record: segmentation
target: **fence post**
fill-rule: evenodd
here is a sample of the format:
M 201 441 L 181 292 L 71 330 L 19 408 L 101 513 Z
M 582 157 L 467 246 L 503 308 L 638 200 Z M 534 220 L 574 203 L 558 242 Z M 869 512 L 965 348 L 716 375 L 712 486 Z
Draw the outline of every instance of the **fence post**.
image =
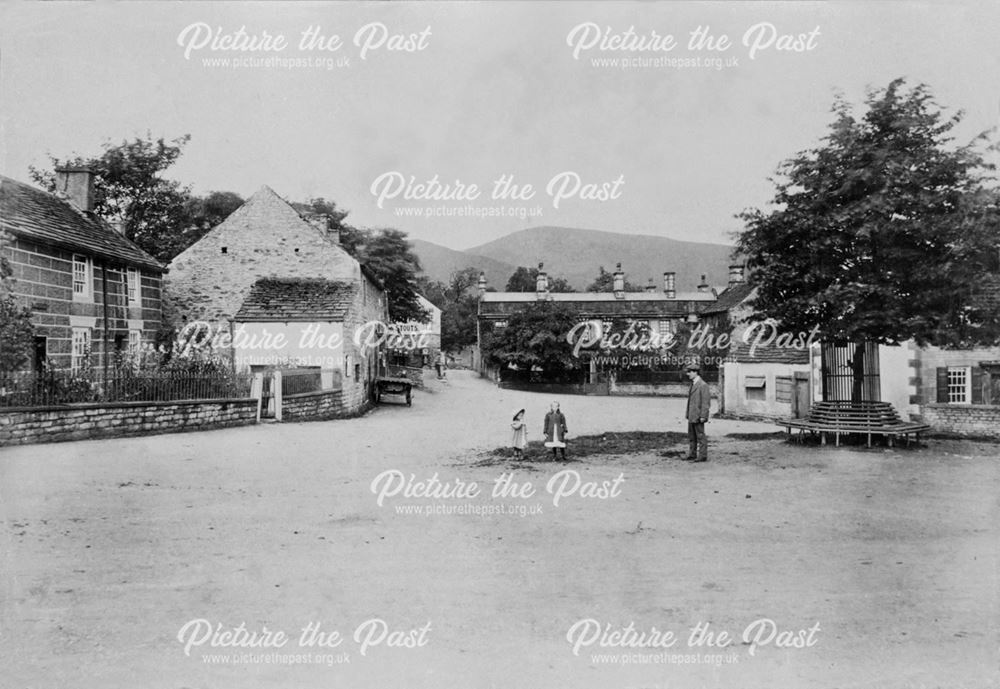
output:
M 282 379 L 282 372 L 279 370 L 273 370 L 272 387 L 272 394 L 275 406 L 275 419 L 278 423 L 282 421 L 282 402 L 283 398 L 282 391 L 283 386 Z
M 255 397 L 257 401 L 256 423 L 260 423 L 262 412 L 263 390 L 263 373 L 259 372 L 254 374 L 251 385 L 251 397 Z

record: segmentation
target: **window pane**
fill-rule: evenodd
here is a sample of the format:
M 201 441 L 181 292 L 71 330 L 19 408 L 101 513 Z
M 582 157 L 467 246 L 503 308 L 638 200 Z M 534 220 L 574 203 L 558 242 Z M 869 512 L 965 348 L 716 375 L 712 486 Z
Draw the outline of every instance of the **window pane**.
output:
M 959 368 L 949 368 L 947 373 L 948 387 L 948 403 L 965 403 L 968 401 L 967 394 L 969 378 L 967 368 L 957 367 Z
M 87 263 L 85 257 L 74 255 L 73 260 L 73 290 L 74 294 L 87 294 Z

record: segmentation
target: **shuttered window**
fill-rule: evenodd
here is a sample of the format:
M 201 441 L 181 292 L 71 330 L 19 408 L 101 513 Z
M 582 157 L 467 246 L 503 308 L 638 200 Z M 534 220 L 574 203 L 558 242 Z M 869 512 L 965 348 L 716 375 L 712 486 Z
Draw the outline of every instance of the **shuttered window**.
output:
M 938 403 L 957 404 L 968 404 L 973 402 L 973 378 L 972 367 L 968 366 L 951 366 L 937 368 L 937 399 Z

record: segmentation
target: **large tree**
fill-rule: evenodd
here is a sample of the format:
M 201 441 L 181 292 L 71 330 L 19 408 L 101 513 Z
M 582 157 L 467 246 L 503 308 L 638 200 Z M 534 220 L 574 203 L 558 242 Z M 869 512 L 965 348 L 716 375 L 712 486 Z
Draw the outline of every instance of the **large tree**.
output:
M 896 344 L 911 338 L 921 345 L 964 346 L 998 341 L 998 315 L 978 307 L 976 291 L 1000 240 L 997 196 L 988 185 L 988 166 L 978 149 L 986 140 L 983 134 L 964 145 L 955 145 L 951 133 L 962 118 L 961 112 L 946 116 L 924 84 L 909 89 L 901 79 L 880 90 L 870 91 L 859 116 L 843 98 L 835 100 L 833 121 L 820 146 L 799 153 L 781 164 L 771 209 L 749 209 L 738 216 L 746 223 L 735 248 L 750 268 L 748 280 L 757 290 L 754 318 L 775 318 L 786 331 L 806 332 L 816 326 L 824 340 Z
M 105 142 L 101 155 L 90 157 L 74 156 L 61 159 L 50 155 L 49 169 L 29 168 L 30 175 L 37 184 L 50 191 L 55 190 L 55 169 L 63 166 L 86 167 L 94 172 L 94 213 L 122 230 L 126 236 L 159 260 L 167 262 L 195 242 L 242 204 L 244 199 L 232 192 L 214 191 L 202 197 L 192 194 L 189 187 L 178 182 L 164 178 L 163 174 L 179 159 L 191 136 L 185 135 L 169 141 L 161 137 L 154 140 L 148 132 L 145 137 L 139 137 L 116 144 Z
M 537 277 L 540 272 L 538 268 L 527 268 L 520 265 L 510 277 L 507 282 L 506 287 L 506 292 L 532 292 L 536 291 L 537 285 Z M 575 291 L 566 279 L 561 277 L 550 277 L 548 279 L 548 291 L 555 293 L 566 293 Z
M 557 374 L 580 366 L 580 361 L 573 356 L 573 349 L 566 336 L 577 323 L 578 314 L 566 304 L 544 300 L 530 303 L 524 308 L 511 316 L 504 327 L 495 329 L 484 337 L 483 354 L 487 361 L 495 365 L 513 364 L 523 369 L 540 368 L 548 374 Z
M 388 296 L 389 317 L 392 322 L 423 321 L 428 315 L 417 298 L 416 283 L 416 275 L 420 270 L 419 260 L 414 252 L 405 232 L 390 228 L 384 228 L 370 234 L 358 252 L 358 258 L 382 281 Z
M 190 138 L 188 134 L 171 141 L 160 138 L 153 140 L 148 132 L 145 138 L 138 137 L 115 145 L 107 141 L 100 156 L 89 158 L 77 156 L 63 160 L 50 156 L 51 170 L 30 169 L 31 177 L 46 189 L 54 190 L 54 170 L 61 166 L 89 167 L 95 174 L 95 213 L 120 228 L 126 236 L 155 257 L 167 261 L 177 250 L 179 236 L 191 226 L 186 206 L 191 190 L 175 181 L 164 179 L 161 174 L 176 162 Z
M 422 275 L 418 282 L 418 288 L 424 296 L 442 311 L 441 322 L 441 347 L 443 351 L 454 352 L 477 342 L 478 299 L 477 288 L 479 271 L 471 266 L 451 273 L 448 283 L 432 281 Z

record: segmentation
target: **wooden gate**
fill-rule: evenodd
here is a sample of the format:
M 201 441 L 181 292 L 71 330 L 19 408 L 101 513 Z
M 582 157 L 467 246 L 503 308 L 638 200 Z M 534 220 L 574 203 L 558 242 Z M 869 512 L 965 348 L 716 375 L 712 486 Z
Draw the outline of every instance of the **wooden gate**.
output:
M 871 341 L 859 343 L 822 343 L 821 348 L 822 386 L 822 400 L 827 401 L 880 401 L 880 385 L 878 351 L 878 345 Z

